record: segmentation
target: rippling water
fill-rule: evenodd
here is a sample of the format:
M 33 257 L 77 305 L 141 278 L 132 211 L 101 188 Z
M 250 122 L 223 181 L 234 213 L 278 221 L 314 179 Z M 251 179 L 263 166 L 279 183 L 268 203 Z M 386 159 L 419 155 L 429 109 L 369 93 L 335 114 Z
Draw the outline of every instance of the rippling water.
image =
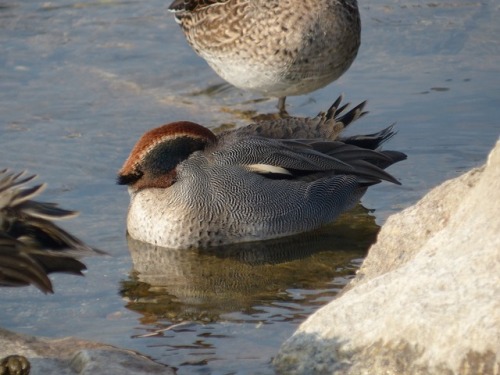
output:
M 499 6 L 495 0 L 439 2 L 374 0 L 360 3 L 363 25 L 362 48 L 353 66 L 338 82 L 309 95 L 288 99 L 290 113 L 310 116 L 327 108 L 340 92 L 353 103 L 368 99 L 371 113 L 352 127 L 351 133 L 372 132 L 396 121 L 399 133 L 387 146 L 408 153 L 408 160 L 391 167 L 390 171 L 402 181 L 403 187 L 383 183 L 371 189 L 362 201 L 372 212 L 359 209 L 334 225 L 316 233 L 292 239 L 291 243 L 276 241 L 248 247 L 227 248 L 217 254 L 202 252 L 166 252 L 126 240 L 124 220 L 128 203 L 127 191 L 114 184 L 116 172 L 139 136 L 149 128 L 178 119 L 188 119 L 213 127 L 244 124 L 252 114 L 274 112 L 276 101 L 260 98 L 227 86 L 188 47 L 181 32 L 166 9 L 168 1 L 8 1 L 0 1 L 0 166 L 37 173 L 50 185 L 42 198 L 59 202 L 64 207 L 81 210 L 80 217 L 64 225 L 91 244 L 111 252 L 112 257 L 86 260 L 89 270 L 85 279 L 62 275 L 53 276 L 56 295 L 43 297 L 35 288 L 1 289 L 0 326 L 20 332 L 57 337 L 72 335 L 138 350 L 160 362 L 178 367 L 178 374 L 272 374 L 270 360 L 281 344 L 307 315 L 332 299 L 353 274 L 376 235 L 377 227 L 390 215 L 415 202 L 432 187 L 483 162 L 500 133 L 500 41 Z

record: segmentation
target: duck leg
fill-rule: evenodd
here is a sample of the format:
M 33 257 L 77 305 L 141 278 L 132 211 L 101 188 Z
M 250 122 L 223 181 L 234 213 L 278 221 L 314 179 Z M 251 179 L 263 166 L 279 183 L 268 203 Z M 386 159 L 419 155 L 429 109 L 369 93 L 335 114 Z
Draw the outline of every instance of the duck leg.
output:
M 279 111 L 280 116 L 283 117 L 287 117 L 289 116 L 286 110 L 286 106 L 285 102 L 286 100 L 286 96 L 285 96 L 278 98 L 278 102 L 277 107 Z

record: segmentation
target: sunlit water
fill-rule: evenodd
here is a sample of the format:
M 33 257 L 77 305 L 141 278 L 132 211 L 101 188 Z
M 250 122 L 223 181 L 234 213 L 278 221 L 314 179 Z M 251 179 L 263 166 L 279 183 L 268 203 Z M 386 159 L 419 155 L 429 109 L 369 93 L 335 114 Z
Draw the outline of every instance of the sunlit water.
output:
M 309 95 L 287 99 L 292 114 L 312 115 L 327 108 L 340 92 L 352 103 L 368 99 L 370 114 L 353 126 L 349 133 L 370 133 L 395 121 L 399 132 L 386 147 L 407 152 L 409 159 L 389 169 L 403 183 L 402 187 L 384 183 L 372 188 L 361 202 L 371 210 L 371 214 L 359 208 L 338 223 L 312 235 L 281 242 L 226 249 L 216 254 L 196 251 L 167 253 L 126 239 L 124 220 L 129 199 L 124 188 L 114 184 L 115 175 L 137 138 L 149 128 L 178 119 L 188 119 L 215 128 L 223 124 L 241 125 L 248 121 L 244 115 L 274 112 L 276 100 L 264 100 L 225 85 L 188 47 L 178 26 L 166 9 L 168 2 L 160 1 L 0 1 L 0 168 L 28 169 L 50 185 L 42 198 L 59 202 L 63 207 L 81 210 L 81 217 L 63 225 L 86 241 L 111 253 L 111 257 L 86 259 L 89 270 L 85 278 L 53 275 L 56 294 L 46 297 L 33 288 L 1 289 L 0 325 L 14 331 L 51 337 L 76 336 L 138 350 L 159 362 L 177 367 L 179 374 L 272 374 L 271 360 L 281 344 L 308 315 L 332 299 L 354 273 L 387 216 L 414 203 L 432 187 L 482 163 L 500 133 L 500 14 L 498 1 L 403 2 L 384 0 L 361 2 L 363 40 L 359 56 L 349 71 L 336 83 Z

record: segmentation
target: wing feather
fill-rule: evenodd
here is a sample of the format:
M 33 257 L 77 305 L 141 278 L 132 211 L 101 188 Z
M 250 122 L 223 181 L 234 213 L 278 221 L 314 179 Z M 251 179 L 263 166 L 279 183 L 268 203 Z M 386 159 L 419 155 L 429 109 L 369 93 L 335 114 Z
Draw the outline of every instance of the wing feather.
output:
M 237 133 L 231 133 L 220 139 L 224 144 L 211 154 L 217 164 L 222 165 L 240 165 L 253 172 L 263 174 L 270 173 L 275 178 L 281 175 L 285 178 L 292 176 L 299 178 L 309 175 L 321 173 L 330 174 L 358 175 L 376 183 L 384 180 L 399 184 L 397 180 L 381 168 L 403 159 L 398 159 L 401 153 L 388 153 L 367 149 L 337 141 L 297 140 L 284 140 L 272 139 L 256 136 L 242 136 Z M 284 169 L 289 173 L 283 173 Z

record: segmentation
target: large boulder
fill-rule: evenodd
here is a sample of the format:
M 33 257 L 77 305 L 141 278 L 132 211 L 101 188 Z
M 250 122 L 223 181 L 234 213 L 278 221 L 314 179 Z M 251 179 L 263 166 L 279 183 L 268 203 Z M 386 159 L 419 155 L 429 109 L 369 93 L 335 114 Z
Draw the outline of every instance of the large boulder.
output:
M 273 362 L 279 374 L 447 374 L 500 374 L 500 140 L 491 153 L 485 166 L 473 170 L 434 189 L 415 205 L 388 219 L 355 279 L 338 298 L 315 313 L 284 343 Z

